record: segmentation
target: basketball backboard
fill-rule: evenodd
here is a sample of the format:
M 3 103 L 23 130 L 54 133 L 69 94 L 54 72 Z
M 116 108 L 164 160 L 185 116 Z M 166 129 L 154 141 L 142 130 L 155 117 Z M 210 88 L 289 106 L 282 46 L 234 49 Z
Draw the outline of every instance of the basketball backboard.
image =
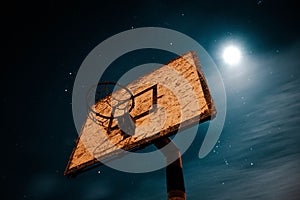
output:
M 177 133 L 179 126 L 181 130 L 191 127 L 201 122 L 214 118 L 216 114 L 216 110 L 197 56 L 195 52 L 188 52 L 151 72 L 141 77 L 125 86 L 118 85 L 118 89 L 111 94 L 102 98 L 93 105 L 82 128 L 80 136 L 77 140 L 76 145 L 72 153 L 65 171 L 65 175 L 75 175 L 83 170 L 92 166 L 97 163 L 111 159 L 120 154 L 120 150 L 133 151 L 151 144 L 160 138 L 170 136 Z M 112 84 L 108 82 L 102 85 Z

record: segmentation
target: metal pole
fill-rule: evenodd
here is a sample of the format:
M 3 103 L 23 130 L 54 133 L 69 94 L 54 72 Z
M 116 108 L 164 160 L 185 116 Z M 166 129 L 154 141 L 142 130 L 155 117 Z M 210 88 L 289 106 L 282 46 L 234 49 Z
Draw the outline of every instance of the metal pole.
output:
M 172 141 L 168 138 L 161 138 L 156 142 L 154 143 L 157 148 L 161 150 L 164 155 L 165 155 L 167 164 L 172 160 L 176 160 L 167 166 L 166 169 L 166 179 L 168 196 L 168 200 L 186 200 L 186 196 L 184 184 L 184 180 L 182 167 L 182 163 L 180 151 Z M 167 149 L 169 150 L 164 150 L 161 148 L 168 144 L 172 147 Z

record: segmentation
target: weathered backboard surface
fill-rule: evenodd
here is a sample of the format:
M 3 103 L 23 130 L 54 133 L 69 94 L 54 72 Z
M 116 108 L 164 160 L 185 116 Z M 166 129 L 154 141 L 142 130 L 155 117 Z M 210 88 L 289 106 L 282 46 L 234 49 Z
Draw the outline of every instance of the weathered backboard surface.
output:
M 86 120 L 66 168 L 65 175 L 72 175 L 76 174 L 100 161 L 108 160 L 120 154 L 120 150 L 132 151 L 152 143 L 159 138 L 175 134 L 180 126 L 180 130 L 188 128 L 201 122 L 211 119 L 215 116 L 216 112 L 208 87 L 197 56 L 194 52 L 189 52 L 181 56 L 160 67 L 152 72 L 141 77 L 135 81 L 127 85 L 125 89 L 121 89 L 114 92 L 110 95 L 98 101 L 93 107 Z

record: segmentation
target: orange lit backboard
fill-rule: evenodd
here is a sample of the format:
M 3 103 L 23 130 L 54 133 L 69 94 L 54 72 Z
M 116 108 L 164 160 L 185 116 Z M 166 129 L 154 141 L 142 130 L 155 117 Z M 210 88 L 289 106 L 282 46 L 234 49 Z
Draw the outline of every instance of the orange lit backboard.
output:
M 175 134 L 180 126 L 180 130 L 185 129 L 207 120 L 214 118 L 216 114 L 216 110 L 197 56 L 195 52 L 188 52 L 151 72 L 128 84 L 125 89 L 120 89 L 101 99 L 94 105 L 82 128 L 80 136 L 72 153 L 65 171 L 65 175 L 74 175 L 99 162 L 110 159 L 120 154 L 120 150 L 132 151 L 151 144 L 159 138 Z

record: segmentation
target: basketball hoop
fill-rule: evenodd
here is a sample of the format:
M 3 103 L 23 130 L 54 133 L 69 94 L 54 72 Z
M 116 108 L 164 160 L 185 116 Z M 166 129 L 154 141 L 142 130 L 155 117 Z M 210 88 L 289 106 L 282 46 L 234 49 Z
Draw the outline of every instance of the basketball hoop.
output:
M 130 90 L 126 87 L 118 83 L 114 82 L 101 82 L 96 86 L 90 88 L 86 97 L 86 101 L 89 111 L 89 116 L 92 120 L 98 124 L 102 125 L 106 124 L 108 132 L 109 134 L 112 127 L 112 122 L 115 118 L 118 122 L 118 126 L 122 129 L 124 137 L 128 137 L 134 134 L 135 130 L 135 126 L 133 122 L 133 118 L 129 114 L 134 107 L 134 96 Z M 93 91 L 96 90 L 96 91 L 93 95 Z M 107 124 L 107 119 L 109 121 Z
M 86 96 L 86 102 L 89 112 L 95 115 L 105 119 L 110 119 L 112 120 L 126 113 L 129 113 L 134 107 L 134 97 L 131 91 L 126 87 L 118 83 L 114 82 L 101 82 L 96 85 L 90 88 Z M 104 101 L 102 97 L 108 97 Z M 97 91 L 94 94 L 91 92 L 95 90 Z M 93 119 L 94 121 L 94 116 Z

